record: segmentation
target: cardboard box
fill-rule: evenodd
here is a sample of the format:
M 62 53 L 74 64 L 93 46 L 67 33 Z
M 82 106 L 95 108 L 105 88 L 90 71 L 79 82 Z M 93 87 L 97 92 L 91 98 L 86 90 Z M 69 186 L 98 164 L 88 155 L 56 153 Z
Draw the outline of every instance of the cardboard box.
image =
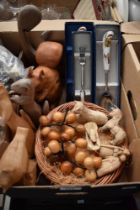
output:
M 140 137 L 140 131 L 139 127 L 140 123 L 140 108 L 139 110 L 140 104 L 139 94 L 140 88 L 139 89 L 140 73 L 140 27 L 140 23 L 136 21 L 135 22 L 122 24 L 122 30 L 124 33 L 122 37 L 123 37 L 123 54 L 122 78 L 123 83 L 125 88 L 129 103 L 131 109 L 134 122 L 137 132 L 138 137 Z
M 77 188 L 73 186 L 63 187 L 56 186 L 28 187 L 12 187 L 8 192 L 8 194 L 13 195 L 10 193 L 15 193 L 15 192 L 19 191 L 23 191 L 24 193 L 28 188 L 28 192 L 33 191 L 42 191 L 46 190 L 50 192 L 51 194 L 51 191 L 67 191 L 67 189 L 71 191 L 77 191 L 85 189 L 95 190 L 108 189 L 106 190 L 113 189 L 119 189 L 122 193 L 124 192 L 125 194 L 125 187 L 126 185 L 127 192 L 132 191 L 138 190 L 140 187 L 140 175 L 138 170 L 136 169 L 139 169 L 139 158 L 140 154 L 139 151 L 140 141 L 138 137 L 137 131 L 135 127 L 135 123 L 132 115 L 131 106 L 130 106 L 126 90 L 126 83 L 128 79 L 129 78 L 123 78 L 124 86 L 124 88 L 122 84 L 121 104 L 121 108 L 123 112 L 124 116 L 123 115 L 124 127 L 125 129 L 128 134 L 129 144 L 130 142 L 130 150 L 132 151 L 133 157 L 132 155 L 132 160 L 133 160 L 127 169 L 127 171 L 126 176 L 124 180 L 114 184 L 112 184 L 105 186 L 89 186 L 87 187 L 83 186 L 83 188 L 78 186 Z M 64 25 L 65 21 L 63 20 L 61 21 L 57 20 L 53 20 L 51 21 L 42 21 L 31 33 L 31 38 L 33 43 L 37 46 L 40 41 L 41 41 L 40 36 L 46 27 L 47 25 L 47 30 L 52 31 L 51 40 L 61 41 L 60 42 L 64 43 Z M 4 45 L 10 50 L 14 53 L 18 55 L 20 48 L 19 39 L 17 31 L 16 22 L 9 22 L 6 28 L 4 23 L 0 23 L 0 37 L 2 40 Z M 135 91 L 137 94 L 137 91 L 135 88 L 133 92 L 133 84 L 130 89 L 135 95 Z M 112 22 L 104 22 L 104 24 L 112 24 Z M 21 194 L 16 193 L 18 197 L 22 195 Z M 127 67 L 125 67 L 124 72 L 126 71 Z M 124 63 L 125 65 L 125 61 L 124 59 Z M 100 22 L 99 20 L 98 25 Z M 26 196 L 26 192 L 25 195 L 23 196 Z M 139 113 L 138 116 L 139 118 Z
M 136 94 L 138 94 L 138 91 L 135 86 L 136 82 L 136 78 L 131 81 L 131 86 L 128 88 L 127 85 L 130 81 L 128 82 L 133 75 L 129 78 L 127 77 L 128 67 L 125 63 L 127 62 L 124 57 L 124 71 L 125 75 L 123 78 L 124 87 L 122 84 L 121 103 L 121 107 L 123 114 L 123 121 L 124 127 L 128 135 L 129 147 L 132 154 L 132 160 L 128 166 L 124 170 L 124 172 L 118 182 L 113 184 L 93 186 L 93 185 L 82 186 L 70 185 L 66 186 L 50 185 L 36 186 L 32 187 L 26 186 L 14 186 L 6 192 L 7 194 L 13 198 L 43 198 L 47 201 L 52 203 L 54 199 L 57 201 L 65 202 L 65 199 L 71 201 L 77 202 L 81 199 L 83 199 L 83 202 L 89 202 L 93 199 L 109 197 L 122 196 L 128 196 L 140 190 L 140 175 L 139 171 L 140 165 L 140 154 L 139 150 L 140 146 L 140 141 L 139 136 L 136 129 L 136 123 L 133 118 L 131 107 L 128 98 L 127 93 L 128 89 L 134 94 L 134 99 Z M 54 20 L 50 21 L 42 21 L 31 33 L 31 39 L 36 47 L 41 40 L 40 36 L 43 31 L 47 30 L 51 32 L 50 40 L 60 41 L 60 42 L 64 43 L 64 27 L 65 21 Z M 20 49 L 20 45 L 16 22 L 7 22 L 7 24 L 0 22 L 0 37 L 6 47 L 18 56 Z M 112 24 L 112 22 L 106 22 L 105 20 L 104 24 Z M 140 115 L 137 109 L 138 119 Z M 140 77 L 136 76 L 137 80 Z M 128 54 L 131 49 L 126 53 Z M 100 22 L 98 20 L 98 25 Z M 134 62 L 132 59 L 132 63 Z

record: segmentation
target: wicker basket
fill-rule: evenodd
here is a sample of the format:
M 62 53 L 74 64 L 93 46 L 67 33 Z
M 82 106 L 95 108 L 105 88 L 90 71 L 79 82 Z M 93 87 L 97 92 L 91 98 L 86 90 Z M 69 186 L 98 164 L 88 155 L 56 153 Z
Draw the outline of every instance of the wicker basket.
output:
M 86 178 L 82 178 L 76 177 L 72 172 L 71 174 L 66 176 L 62 174 L 62 173 L 58 167 L 54 165 L 51 165 L 49 161 L 43 153 L 44 146 L 42 141 L 41 138 L 40 132 L 40 128 L 39 128 L 36 134 L 35 154 L 36 156 L 37 162 L 41 171 L 52 183 L 57 184 L 61 184 L 59 185 L 66 184 L 79 184 L 81 185 L 86 184 L 90 184 L 84 179 Z M 97 179 L 96 180 L 93 184 L 96 185 L 101 184 L 99 185 L 106 184 L 107 184 L 115 182 L 119 177 L 121 173 L 124 166 L 123 162 L 122 165 L 115 171 L 114 172 Z M 61 105 L 55 108 L 51 111 L 49 112 L 48 117 L 49 117 L 56 111 L 63 111 L 67 109 L 71 110 L 74 106 L 75 104 L 74 100 L 73 102 L 69 102 Z M 108 111 L 101 107 L 91 103 L 87 102 L 83 103 L 89 108 L 93 110 L 97 110 L 103 112 L 107 115 L 109 114 Z M 123 145 L 123 147 L 126 147 L 126 145 Z

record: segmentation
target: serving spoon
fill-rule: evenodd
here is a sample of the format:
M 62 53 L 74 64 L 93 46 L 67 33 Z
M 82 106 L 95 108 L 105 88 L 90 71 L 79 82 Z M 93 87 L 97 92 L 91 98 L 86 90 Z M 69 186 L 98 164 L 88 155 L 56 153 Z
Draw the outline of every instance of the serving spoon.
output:
M 105 82 L 105 88 L 103 93 L 101 97 L 100 105 L 104 107 L 105 108 L 110 111 L 112 109 L 117 107 L 113 102 L 113 97 L 111 93 L 110 92 L 109 83 L 108 85 L 109 81 L 108 82 L 109 78 L 110 68 L 111 52 L 112 40 L 114 33 L 113 31 L 109 31 L 105 33 L 103 37 L 103 64 L 104 68 Z

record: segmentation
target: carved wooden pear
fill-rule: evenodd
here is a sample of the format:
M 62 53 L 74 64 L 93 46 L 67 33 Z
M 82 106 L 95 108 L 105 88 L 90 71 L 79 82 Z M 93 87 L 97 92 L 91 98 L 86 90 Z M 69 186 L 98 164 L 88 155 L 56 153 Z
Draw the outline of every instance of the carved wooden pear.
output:
M 6 190 L 13 185 L 20 181 L 22 177 L 23 177 L 27 170 L 28 162 L 28 154 L 26 144 L 26 142 L 28 138 L 29 133 L 29 129 L 27 128 L 18 127 L 15 135 L 14 138 L 9 145 L 2 156 L 0 160 L 0 186 L 5 190 Z

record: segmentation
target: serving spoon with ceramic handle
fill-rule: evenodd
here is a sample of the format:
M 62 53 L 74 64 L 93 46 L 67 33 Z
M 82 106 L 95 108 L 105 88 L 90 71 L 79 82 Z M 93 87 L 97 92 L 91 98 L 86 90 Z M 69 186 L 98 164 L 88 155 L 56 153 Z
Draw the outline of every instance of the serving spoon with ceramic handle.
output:
M 109 110 L 113 108 L 113 107 L 116 108 L 116 106 L 117 105 L 113 104 L 113 98 L 111 92 L 110 94 L 109 83 L 109 75 L 110 71 L 111 55 L 111 51 L 112 41 L 114 33 L 113 31 L 108 31 L 104 34 L 103 39 L 103 64 L 105 80 L 105 88 L 103 93 L 101 97 L 101 100 L 100 105 L 104 107 Z

